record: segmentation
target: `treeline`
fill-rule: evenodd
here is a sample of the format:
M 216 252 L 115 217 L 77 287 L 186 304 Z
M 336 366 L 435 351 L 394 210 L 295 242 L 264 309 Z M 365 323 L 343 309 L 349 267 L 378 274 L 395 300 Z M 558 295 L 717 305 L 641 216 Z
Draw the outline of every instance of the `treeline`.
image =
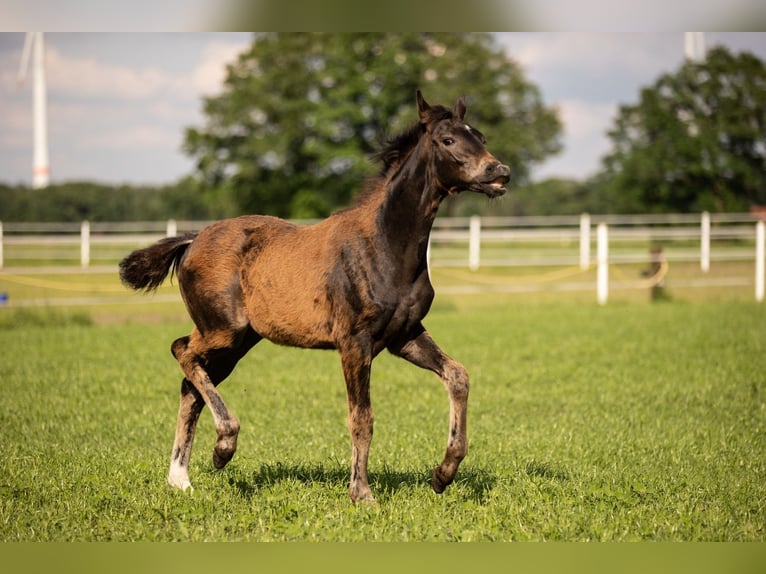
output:
M 213 220 L 249 213 L 271 213 L 267 208 L 245 212 L 232 202 L 224 201 L 221 195 L 207 193 L 189 177 L 176 183 L 160 186 L 132 185 L 113 185 L 83 181 L 52 185 L 44 189 L 35 189 L 22 185 L 13 186 L 0 183 L 0 221 L 13 222 L 77 222 L 85 220 L 97 222 L 184 220 Z M 609 194 L 605 186 L 595 178 L 583 181 L 553 178 L 513 188 L 500 198 L 491 201 L 482 196 L 465 192 L 458 198 L 448 198 L 440 213 L 444 217 L 473 215 L 504 216 L 573 215 L 585 212 L 595 214 L 650 212 L 721 211 L 714 206 L 701 203 L 688 209 L 674 210 L 672 206 L 658 204 L 635 209 Z M 748 211 L 753 204 L 745 201 L 728 206 L 724 211 Z M 347 202 L 328 205 L 330 212 L 346 207 Z
M 184 220 L 212 220 L 239 215 L 244 213 L 218 195 L 207 194 L 189 177 L 176 183 L 160 186 L 132 185 L 114 185 L 84 181 L 55 184 L 43 189 L 33 189 L 24 185 L 0 184 L 0 222 L 77 222 L 85 220 L 97 222 Z M 465 193 L 456 201 L 449 200 L 442 212 L 442 216 L 464 216 L 476 214 L 500 216 L 505 215 L 562 215 L 583 213 L 608 213 L 612 211 L 607 202 L 600 200 L 597 188 L 587 183 L 571 180 L 552 179 L 509 190 L 504 197 L 491 201 L 475 194 Z M 343 208 L 346 204 L 331 205 L 331 211 Z M 268 213 L 268 210 L 256 210 L 252 213 Z
M 504 196 L 490 201 L 472 194 L 464 194 L 456 201 L 449 200 L 448 209 L 449 215 L 460 216 L 478 215 L 497 216 L 577 215 L 582 213 L 605 214 L 623 212 L 619 202 L 611 201 L 606 197 L 604 188 L 591 179 L 582 181 L 573 179 L 557 178 L 550 178 L 537 182 L 530 183 L 514 188 L 510 188 Z
M 215 219 L 229 215 L 222 206 L 208 200 L 191 179 L 184 179 L 176 183 L 160 186 L 130 185 L 114 185 L 84 181 L 55 184 L 43 189 L 33 189 L 24 185 L 10 185 L 0 183 L 0 221 L 15 222 L 66 222 L 87 220 L 95 222 L 104 221 L 157 221 L 171 218 L 193 220 Z

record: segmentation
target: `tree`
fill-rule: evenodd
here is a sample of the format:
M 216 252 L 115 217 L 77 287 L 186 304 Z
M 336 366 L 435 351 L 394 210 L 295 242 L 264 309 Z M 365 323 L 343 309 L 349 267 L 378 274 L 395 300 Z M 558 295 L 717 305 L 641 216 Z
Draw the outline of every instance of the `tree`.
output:
M 196 161 L 195 177 L 210 195 L 239 212 L 257 212 L 293 217 L 320 217 L 347 203 L 366 177 L 378 168 L 368 160 L 382 140 L 416 121 L 414 94 L 419 87 L 430 102 L 450 104 L 460 95 L 467 96 L 469 122 L 475 123 L 487 137 L 494 154 L 513 169 L 514 184 L 526 180 L 531 165 L 558 151 L 561 127 L 555 111 L 544 107 L 537 88 L 525 80 L 518 66 L 493 45 L 490 34 L 361 33 L 351 34 L 292 33 L 257 35 L 250 49 L 229 66 L 222 94 L 204 100 L 205 126 L 187 129 L 184 148 Z
M 723 47 L 717 47 L 709 52 L 706 61 L 699 63 L 687 62 L 675 73 L 661 76 L 654 85 L 641 91 L 639 104 L 621 106 L 613 129 L 609 133 L 614 149 L 604 160 L 604 170 L 599 176 L 602 194 L 614 211 L 718 211 L 747 210 L 752 204 L 766 204 L 766 68 L 761 60 L 748 53 L 733 55 Z

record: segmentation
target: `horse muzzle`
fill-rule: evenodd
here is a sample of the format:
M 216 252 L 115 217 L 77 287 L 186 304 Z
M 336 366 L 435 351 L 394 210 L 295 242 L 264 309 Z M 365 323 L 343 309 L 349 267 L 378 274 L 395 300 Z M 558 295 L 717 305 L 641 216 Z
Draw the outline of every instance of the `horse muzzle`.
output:
M 470 188 L 474 191 L 481 192 L 491 198 L 503 195 L 506 191 L 505 186 L 510 180 L 510 168 L 507 166 L 498 162 L 495 162 L 486 167 L 481 177 L 476 180 L 476 187 Z

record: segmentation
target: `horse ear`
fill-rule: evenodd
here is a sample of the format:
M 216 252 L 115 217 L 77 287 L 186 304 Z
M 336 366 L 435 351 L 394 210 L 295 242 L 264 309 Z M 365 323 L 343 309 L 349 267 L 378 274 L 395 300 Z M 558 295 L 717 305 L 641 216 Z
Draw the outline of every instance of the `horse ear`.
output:
M 431 109 L 430 105 L 426 101 L 423 96 L 419 88 L 416 93 L 416 98 L 417 102 L 420 121 L 422 123 L 427 123 L 429 117 L 429 113 Z
M 466 107 L 464 98 L 461 95 L 457 100 L 453 109 L 453 115 L 457 117 L 458 119 L 462 121 L 466 112 Z

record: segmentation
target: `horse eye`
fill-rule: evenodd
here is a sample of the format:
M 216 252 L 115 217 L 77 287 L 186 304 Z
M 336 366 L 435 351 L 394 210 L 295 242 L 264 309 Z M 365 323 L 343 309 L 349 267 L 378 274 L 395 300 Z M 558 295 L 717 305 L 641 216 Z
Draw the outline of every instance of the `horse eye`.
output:
M 447 137 L 443 139 L 442 142 L 445 146 L 449 146 L 453 144 L 455 140 L 453 138 Z

